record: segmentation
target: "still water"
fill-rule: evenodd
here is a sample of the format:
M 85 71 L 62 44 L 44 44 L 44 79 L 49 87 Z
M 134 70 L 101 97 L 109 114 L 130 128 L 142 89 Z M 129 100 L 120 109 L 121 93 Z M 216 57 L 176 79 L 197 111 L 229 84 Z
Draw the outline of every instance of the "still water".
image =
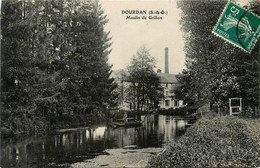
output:
M 139 148 L 156 147 L 162 147 L 168 141 L 176 139 L 184 132 L 187 121 L 177 119 L 173 116 L 159 115 L 145 115 L 140 117 L 142 121 L 144 121 L 143 127 L 123 128 L 113 128 L 106 125 L 93 126 L 91 127 L 72 130 L 59 130 L 50 135 L 41 137 L 37 136 L 16 140 L 12 140 L 1 143 L 1 164 L 2 168 L 17 167 L 68 167 L 70 163 L 80 162 L 94 157 L 98 155 L 105 154 L 104 150 L 106 149 L 121 148 L 130 145 L 135 145 Z

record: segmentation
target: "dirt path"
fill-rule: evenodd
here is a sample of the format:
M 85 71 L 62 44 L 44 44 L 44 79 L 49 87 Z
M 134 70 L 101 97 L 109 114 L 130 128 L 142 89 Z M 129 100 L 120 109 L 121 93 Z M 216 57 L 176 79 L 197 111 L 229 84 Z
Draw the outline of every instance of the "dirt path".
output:
M 151 156 L 157 154 L 160 150 L 161 152 L 162 148 L 145 148 L 143 149 L 113 149 L 105 150 L 105 152 L 109 154 L 107 155 L 101 155 L 93 159 L 87 160 L 85 162 L 81 162 L 77 163 L 71 165 L 71 168 L 75 168 L 96 167 L 145 167 L 148 161 Z

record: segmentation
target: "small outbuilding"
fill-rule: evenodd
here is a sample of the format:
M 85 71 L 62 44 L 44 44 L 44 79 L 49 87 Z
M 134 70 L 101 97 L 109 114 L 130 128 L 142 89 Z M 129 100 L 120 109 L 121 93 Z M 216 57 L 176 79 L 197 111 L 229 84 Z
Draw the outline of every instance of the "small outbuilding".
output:
M 210 102 L 207 100 L 200 100 L 202 101 L 198 101 L 193 104 L 193 105 L 188 107 L 188 112 L 191 113 L 202 113 L 209 112 L 210 110 Z

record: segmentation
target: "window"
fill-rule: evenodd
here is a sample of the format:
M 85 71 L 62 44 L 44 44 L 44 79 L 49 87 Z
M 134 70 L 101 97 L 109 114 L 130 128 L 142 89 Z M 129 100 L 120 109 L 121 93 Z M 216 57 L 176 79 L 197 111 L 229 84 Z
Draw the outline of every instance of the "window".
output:
M 168 95 L 168 91 L 166 91 L 166 95 Z
M 166 88 L 168 88 L 168 84 L 166 84 Z
M 178 100 L 174 100 L 174 106 L 178 106 Z
M 165 106 L 170 106 L 170 101 L 169 100 L 165 100 Z

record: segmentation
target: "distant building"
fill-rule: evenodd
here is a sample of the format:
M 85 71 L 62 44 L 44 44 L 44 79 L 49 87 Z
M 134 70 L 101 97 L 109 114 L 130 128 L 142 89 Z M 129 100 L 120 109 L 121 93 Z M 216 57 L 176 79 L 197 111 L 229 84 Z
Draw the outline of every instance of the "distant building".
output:
M 171 91 L 175 88 L 180 85 L 177 80 L 175 74 L 163 73 L 158 73 L 158 71 L 157 70 L 157 74 L 160 78 L 162 88 L 163 86 L 164 94 L 164 99 L 159 101 L 158 107 L 162 109 L 162 108 L 166 109 L 173 108 L 173 109 L 178 108 L 183 106 L 183 100 L 179 100 L 174 97 L 174 93 Z
M 166 109 L 183 107 L 183 100 L 179 100 L 174 97 L 174 93 L 171 91 L 175 88 L 181 84 L 177 81 L 175 74 L 171 74 L 169 73 L 168 52 L 168 48 L 165 48 L 165 73 L 162 73 L 161 70 L 157 70 L 157 74 L 160 78 L 161 85 L 163 89 L 164 97 L 164 99 L 160 100 L 156 104 L 154 108 Z M 135 105 L 132 100 L 127 93 L 130 85 L 130 83 L 122 80 L 122 75 L 118 70 L 111 75 L 115 78 L 115 80 L 118 84 L 118 90 L 121 94 L 119 100 L 119 108 L 125 110 L 131 110 L 135 109 Z M 145 109 L 150 109 L 146 105 Z

